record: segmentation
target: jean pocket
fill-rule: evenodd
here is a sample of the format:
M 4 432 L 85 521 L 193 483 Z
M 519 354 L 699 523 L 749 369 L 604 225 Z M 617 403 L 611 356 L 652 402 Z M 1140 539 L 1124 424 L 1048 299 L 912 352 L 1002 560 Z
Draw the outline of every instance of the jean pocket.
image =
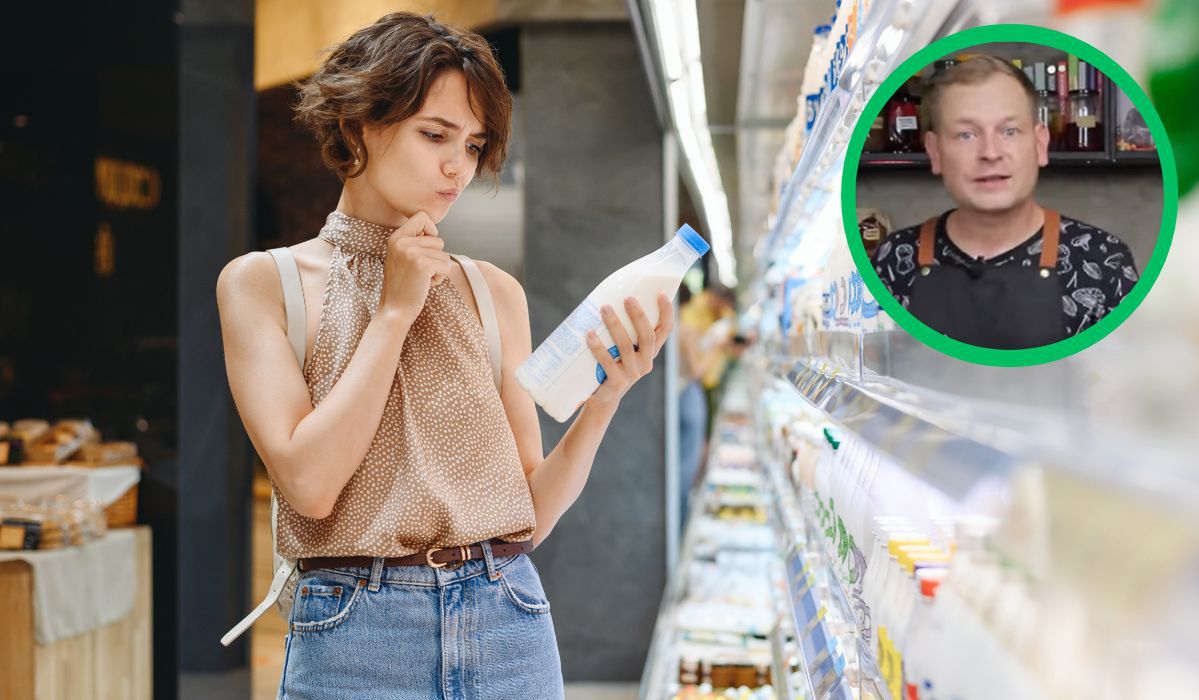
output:
M 533 614 L 544 614 L 550 612 L 550 605 L 547 599 L 538 574 L 531 561 L 523 554 L 500 571 L 499 582 L 507 597 L 522 611 Z
M 339 625 L 346 619 L 357 601 L 363 588 L 363 582 L 322 577 L 318 574 L 300 580 L 297 585 L 292 621 L 292 631 L 297 632 L 315 632 L 330 629 Z

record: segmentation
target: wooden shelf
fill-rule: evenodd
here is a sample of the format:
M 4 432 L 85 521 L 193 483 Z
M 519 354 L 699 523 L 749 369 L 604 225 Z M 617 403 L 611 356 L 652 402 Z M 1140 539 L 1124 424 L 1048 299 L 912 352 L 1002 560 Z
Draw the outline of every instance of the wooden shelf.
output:
M 1113 158 L 1101 151 L 1093 152 L 1050 152 L 1049 168 L 1099 168 L 1156 167 L 1159 163 L 1156 152 L 1117 152 Z M 864 153 L 859 164 L 859 170 L 866 171 L 911 170 L 927 170 L 929 166 L 929 157 L 923 153 Z

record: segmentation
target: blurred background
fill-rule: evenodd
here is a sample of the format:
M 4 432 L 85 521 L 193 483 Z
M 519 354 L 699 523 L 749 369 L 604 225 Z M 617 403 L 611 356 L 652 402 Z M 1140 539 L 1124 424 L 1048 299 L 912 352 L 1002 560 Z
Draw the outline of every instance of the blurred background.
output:
M 291 115 L 295 81 L 312 73 L 328 47 L 388 12 L 407 9 L 479 31 L 493 44 L 515 98 L 513 146 L 498 191 L 469 189 L 439 228 L 450 250 L 495 263 L 524 284 L 537 345 L 609 271 L 655 249 L 686 221 L 714 248 L 686 277 L 674 342 L 620 408 L 582 496 L 533 556 L 552 604 L 569 698 L 698 697 L 744 686 L 738 697 L 898 696 L 872 679 L 883 656 L 848 618 L 838 655 L 802 652 L 801 583 L 769 577 L 770 570 L 807 542 L 803 524 L 784 523 L 783 491 L 802 498 L 804 483 L 728 475 L 737 464 L 756 474 L 773 459 L 767 436 L 827 425 L 914 474 L 930 453 L 907 450 L 903 437 L 935 428 L 936 444 L 968 445 L 953 458 L 980 466 L 1019 463 L 1081 480 L 1057 540 L 1033 517 L 1033 536 L 989 531 L 987 540 L 1017 560 L 1032 541 L 1053 540 L 1060 551 L 1093 552 L 1065 572 L 1030 565 L 1024 573 L 1086 601 L 1085 615 L 1113 600 L 1083 583 L 1128 570 L 1135 595 L 1104 630 L 1128 643 L 1092 651 L 1085 671 L 1119 697 L 1158 697 L 1194 663 L 1197 589 L 1193 418 L 1199 393 L 1197 279 L 1187 266 L 1199 248 L 1184 232 L 1199 222 L 1199 132 L 1191 114 L 1199 85 L 1199 14 L 1188 0 L 477 0 L 386 2 L 375 0 L 118 0 L 102 4 L 11 4 L 0 32 L 0 205 L 3 209 L 0 287 L 0 465 L 0 590 L 0 605 L 19 623 L 0 631 L 0 696 L 18 698 L 269 698 L 277 692 L 285 625 L 273 612 L 229 649 L 217 640 L 257 602 L 269 579 L 269 487 L 227 392 L 214 292 L 219 269 L 237 255 L 310 239 L 338 200 L 340 185 Z M 1177 226 L 1170 257 L 1141 308 L 1106 340 L 1068 360 L 1031 368 L 987 368 L 939 356 L 879 316 L 838 316 L 837 283 L 853 278 L 840 217 L 840 171 L 848 136 L 873 88 L 906 56 L 958 28 L 1018 21 L 1060 29 L 1087 41 L 1119 62 L 1151 96 L 1168 130 L 1178 174 Z M 1120 170 L 1115 125 L 1109 124 L 1100 152 L 1078 177 L 1160 179 L 1157 158 Z M 873 165 L 874 188 L 906 188 L 911 162 Z M 857 390 L 887 410 L 854 413 L 816 389 Z M 997 466 L 1001 505 L 1033 509 Z M 765 526 L 774 537 L 716 532 L 713 523 Z M 542 416 L 544 449 L 553 449 L 566 427 Z M 1089 528 L 1086 516 L 1163 513 Z M 1108 683 L 1101 668 L 1127 679 L 1149 675 L 1168 685 Z M 1143 188 L 1174 214 L 1172 189 L 1150 184 Z M 836 591 L 836 571 L 812 590 Z M 1105 662 L 1123 658 L 1141 674 Z M 1141 223 L 1158 216 L 1148 202 Z

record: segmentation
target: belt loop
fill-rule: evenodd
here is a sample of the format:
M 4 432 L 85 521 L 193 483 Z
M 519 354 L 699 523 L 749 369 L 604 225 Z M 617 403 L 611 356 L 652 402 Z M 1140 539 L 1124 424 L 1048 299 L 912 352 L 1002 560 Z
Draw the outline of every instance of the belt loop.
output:
M 376 592 L 380 589 L 381 579 L 385 561 L 383 557 L 375 557 L 372 567 L 370 581 L 368 587 L 368 591 L 372 592 Z
M 486 564 L 489 580 L 494 581 L 498 579 L 500 575 L 495 566 L 490 543 L 488 540 L 484 540 L 480 543 Z

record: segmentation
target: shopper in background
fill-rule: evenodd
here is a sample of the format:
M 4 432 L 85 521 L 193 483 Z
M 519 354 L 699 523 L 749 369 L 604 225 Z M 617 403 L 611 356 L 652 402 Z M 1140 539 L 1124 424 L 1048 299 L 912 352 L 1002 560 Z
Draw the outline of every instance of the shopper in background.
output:
M 680 292 L 679 362 L 680 474 L 679 479 L 681 516 L 684 524 L 690 509 L 689 496 L 702 478 L 712 414 L 710 398 L 719 385 L 731 353 L 735 351 L 730 332 L 729 318 L 732 312 L 733 296 L 730 290 L 720 287 L 710 287 L 692 297 L 689 290 Z
M 1048 164 L 1049 131 L 1036 117 L 1037 96 L 1025 73 L 1003 59 L 980 54 L 936 74 L 925 92 L 931 123 L 924 140 L 934 174 L 940 175 L 945 189 L 958 206 L 919 225 L 897 231 L 886 238 L 873 255 L 874 267 L 887 288 L 917 319 L 952 338 L 987 348 L 1016 349 L 1047 345 L 1079 333 L 1105 316 L 1131 289 L 1139 277 L 1131 251 L 1119 237 L 1041 206 L 1035 196 L 1039 168 Z
M 502 385 L 497 392 L 471 283 L 444 250 L 436 226 L 477 173 L 495 178 L 502 167 L 510 134 L 511 98 L 489 46 L 480 36 L 417 15 L 394 12 L 339 44 L 303 88 L 298 114 L 317 136 L 325 162 L 344 180 L 341 199 L 317 237 L 292 247 L 306 304 L 305 362 L 298 364 L 289 340 L 277 253 L 250 253 L 231 262 L 221 274 L 217 289 L 230 389 L 249 435 L 267 467 L 278 499 L 278 550 L 299 561 L 302 572 L 292 613 L 280 698 L 428 697 L 562 698 L 563 686 L 553 624 L 537 572 L 525 553 L 546 537 L 583 488 L 601 440 L 625 392 L 647 372 L 671 329 L 674 310 L 665 294 L 658 296 L 661 323 L 655 330 L 638 304 L 626 304 L 639 339 L 638 350 L 610 307 L 602 311 L 622 357 L 617 363 L 593 337 L 588 344 L 609 377 L 586 402 L 557 447 L 545 457 L 534 403 L 512 374 L 532 350 L 527 304 L 521 284 L 491 264 L 478 263 L 492 297 L 502 345 Z

